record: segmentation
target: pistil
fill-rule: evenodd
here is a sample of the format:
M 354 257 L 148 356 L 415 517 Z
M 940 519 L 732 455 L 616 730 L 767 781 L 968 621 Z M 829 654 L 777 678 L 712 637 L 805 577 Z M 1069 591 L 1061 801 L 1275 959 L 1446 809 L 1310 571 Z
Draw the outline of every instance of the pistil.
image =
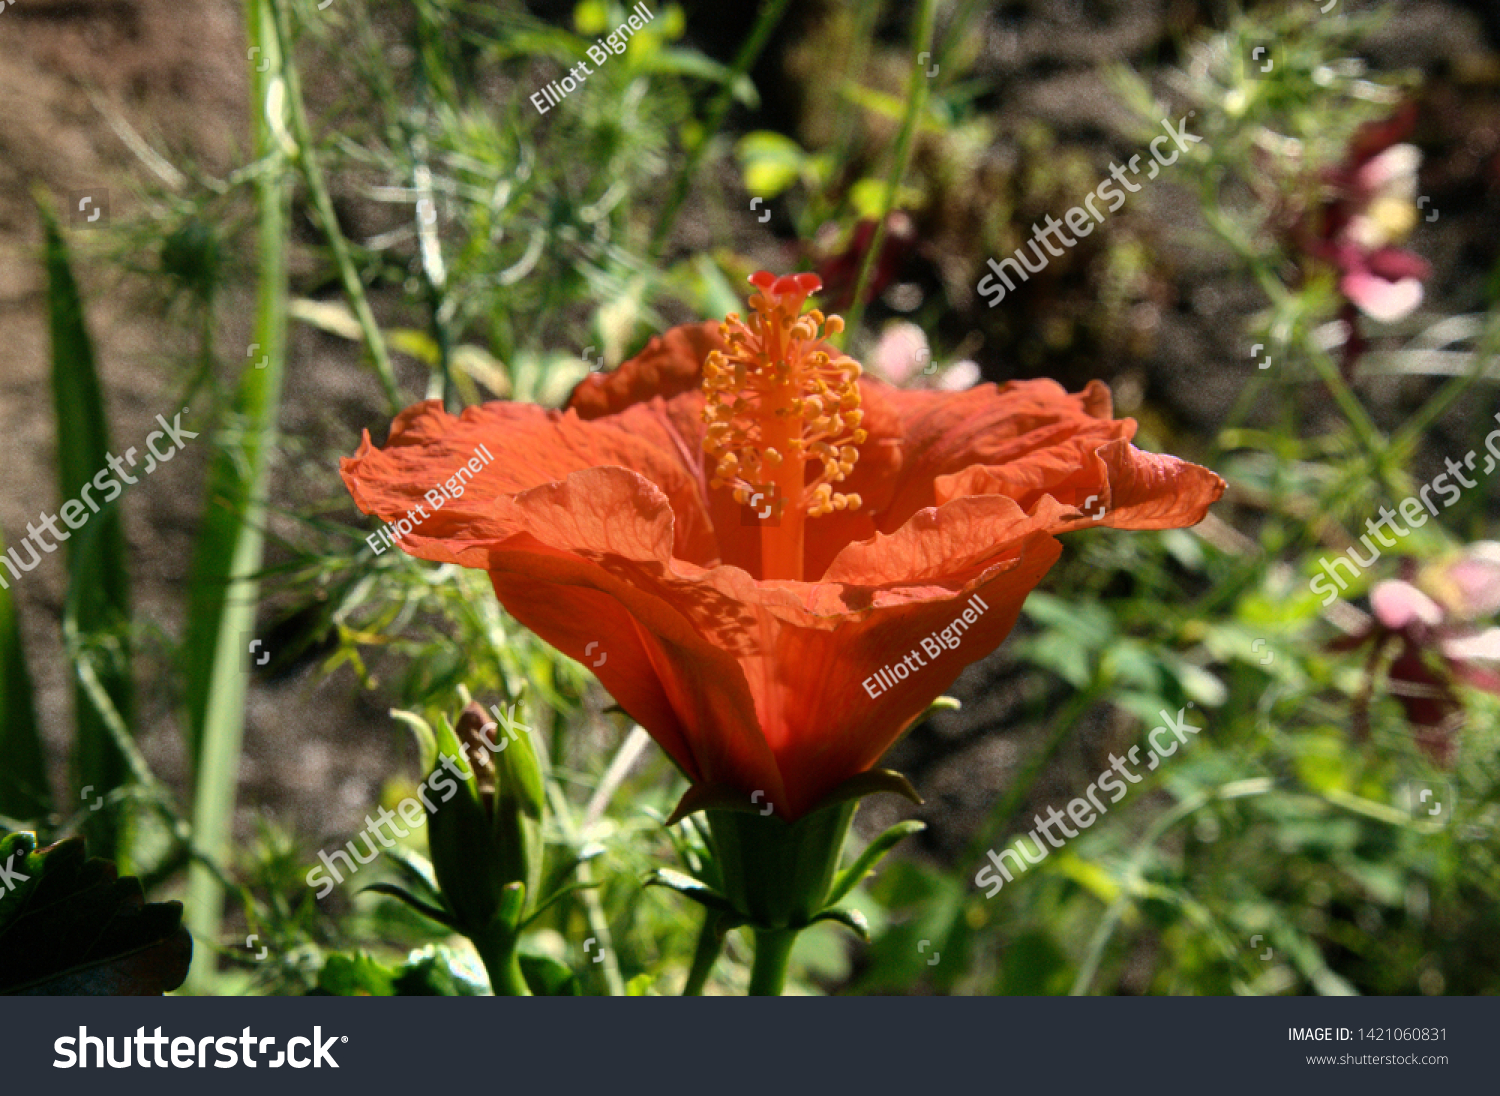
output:
M 802 580 L 806 519 L 862 505 L 858 495 L 834 492 L 833 485 L 846 479 L 858 458 L 857 446 L 865 441 L 858 383 L 861 367 L 822 340 L 844 329 L 841 318 L 816 311 L 801 314 L 808 295 L 821 289 L 820 279 L 809 273 L 778 278 L 761 271 L 750 279 L 759 291 L 750 297 L 752 312 L 746 321 L 732 313 L 720 327 L 727 351 L 712 351 L 704 365 L 706 452 L 715 464 L 711 487 L 732 486 L 736 503 L 751 506 L 761 522 L 761 578 Z M 809 481 L 808 463 L 822 464 L 821 471 Z

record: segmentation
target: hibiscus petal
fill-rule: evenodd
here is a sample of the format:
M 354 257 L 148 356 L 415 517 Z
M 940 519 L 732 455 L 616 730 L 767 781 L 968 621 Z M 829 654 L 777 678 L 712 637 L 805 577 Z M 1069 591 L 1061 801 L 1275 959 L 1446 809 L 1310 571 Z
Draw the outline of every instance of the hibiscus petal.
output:
M 974 661 L 989 654 L 1012 631 L 1024 600 L 1056 561 L 1061 547 L 1053 538 L 1039 535 L 1026 540 L 976 579 L 936 596 L 911 590 L 903 603 L 890 591 L 871 612 L 843 620 L 832 633 L 784 626 L 761 664 L 766 677 L 760 686 L 786 705 L 764 725 L 797 814 L 815 805 L 844 778 L 872 767 L 906 729 Z M 887 690 L 875 677 L 876 671 L 904 661 L 910 674 Z M 935 634 L 949 628 L 956 647 L 949 649 Z M 971 621 L 955 625 L 966 611 L 973 614 Z M 976 593 L 985 609 L 970 603 Z
M 495 501 L 590 468 L 616 466 L 652 485 L 662 494 L 661 505 L 675 520 L 675 548 L 684 559 L 711 559 L 716 552 L 699 479 L 683 463 L 684 455 L 657 444 L 649 427 L 656 413 L 649 409 L 597 423 L 583 423 L 575 414 L 544 410 L 533 405 L 497 402 L 467 409 L 458 418 L 447 413 L 439 401 L 427 401 L 407 409 L 395 419 L 386 448 L 376 449 L 366 431 L 358 454 L 341 462 L 341 475 L 359 507 L 389 523 L 413 514 L 419 537 L 431 546 L 451 537 L 464 546 L 509 535 L 495 524 Z M 451 483 L 481 445 L 495 458 L 461 485 L 462 498 L 447 498 L 439 485 Z M 462 559 L 440 554 L 422 558 L 453 560 L 468 566 L 485 566 L 471 552 Z
M 1134 436 L 1134 420 L 1112 420 L 1108 387 L 1093 381 L 1080 394 L 1069 394 L 1053 380 L 1009 382 L 1002 386 L 983 384 L 959 393 L 889 390 L 885 394 L 899 416 L 903 458 L 889 501 L 876 516 L 879 527 L 888 533 L 906 522 L 916 512 L 962 492 L 945 479 L 977 466 L 1010 465 L 1027 458 L 1053 463 L 1061 469 L 1067 453 L 1050 451 L 1077 436 L 1091 437 L 1099 443 Z
M 699 388 L 703 362 L 712 350 L 724 348 L 717 320 L 676 326 L 661 335 L 653 336 L 641 352 L 612 372 L 589 375 L 574 390 L 567 405 L 587 421 L 618 413 L 627 407 L 659 397 L 665 399 Z

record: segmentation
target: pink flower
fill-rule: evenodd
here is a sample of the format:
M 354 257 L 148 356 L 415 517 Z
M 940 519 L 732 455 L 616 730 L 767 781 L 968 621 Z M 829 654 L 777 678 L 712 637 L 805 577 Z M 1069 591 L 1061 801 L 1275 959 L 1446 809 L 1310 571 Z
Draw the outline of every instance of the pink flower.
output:
M 1333 266 L 1338 276 L 1338 290 L 1349 302 L 1341 314 L 1349 331 L 1344 358 L 1344 373 L 1350 374 L 1365 344 L 1357 326 L 1360 313 L 1380 323 L 1394 323 L 1414 313 L 1424 298 L 1423 283 L 1432 276 L 1431 266 L 1418 255 L 1399 247 L 1419 221 L 1417 172 L 1422 158 L 1419 149 L 1401 141 L 1414 128 L 1416 111 L 1410 104 L 1388 120 L 1364 126 L 1355 134 L 1344 162 L 1325 174 L 1329 194 L 1298 234 L 1305 252 Z
M 898 387 L 961 391 L 971 388 L 982 379 L 977 363 L 967 359 L 940 367 L 933 359 L 926 335 L 920 327 L 908 322 L 897 322 L 886 327 L 876 347 L 871 363 L 872 368 L 881 378 Z
M 1369 675 L 1355 706 L 1355 729 L 1362 737 L 1368 728 L 1368 706 L 1377 665 L 1387 654 L 1395 653 L 1386 674 L 1390 694 L 1400 703 L 1422 749 L 1439 764 L 1450 765 L 1466 712 L 1453 684 L 1461 682 L 1500 696 L 1500 627 L 1479 628 L 1475 622 L 1500 610 L 1500 542 L 1477 542 L 1454 557 L 1428 567 L 1406 579 L 1378 582 L 1369 595 L 1374 616 L 1365 630 L 1334 643 L 1334 649 L 1349 650 L 1370 643 Z

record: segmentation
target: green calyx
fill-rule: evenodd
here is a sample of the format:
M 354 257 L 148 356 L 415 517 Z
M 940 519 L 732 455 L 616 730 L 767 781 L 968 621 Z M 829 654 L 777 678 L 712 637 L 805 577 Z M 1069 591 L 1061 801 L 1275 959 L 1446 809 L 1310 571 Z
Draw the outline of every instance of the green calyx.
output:
M 844 783 L 815 810 L 790 823 L 782 820 L 768 804 L 752 802 L 741 792 L 715 787 L 695 787 L 685 795 L 670 823 L 701 810 L 706 818 L 710 861 L 692 876 L 665 869 L 654 872 L 647 883 L 670 887 L 720 915 L 720 931 L 743 924 L 763 933 L 795 932 L 819 920 L 838 920 L 863 936 L 867 935 L 862 914 L 836 906 L 901 838 L 925 828 L 919 820 L 904 821 L 879 836 L 849 868 L 839 871 L 839 862 L 860 797 L 875 791 L 892 791 L 922 802 L 904 776 L 885 770 L 871 770 Z

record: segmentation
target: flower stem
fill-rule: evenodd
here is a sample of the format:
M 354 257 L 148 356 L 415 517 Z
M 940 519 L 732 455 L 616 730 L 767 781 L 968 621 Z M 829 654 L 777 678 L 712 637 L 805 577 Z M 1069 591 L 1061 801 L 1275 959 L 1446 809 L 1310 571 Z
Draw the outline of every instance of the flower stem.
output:
M 691 967 L 682 992 L 683 996 L 700 996 L 722 948 L 722 938 L 718 930 L 718 913 L 708 909 L 699 934 Z
M 532 996 L 520 967 L 514 937 L 506 933 L 488 939 L 475 937 L 471 938 L 488 973 L 493 991 L 496 996 Z
M 778 996 L 782 994 L 791 952 L 797 933 L 796 929 L 754 929 L 755 949 L 748 996 Z

